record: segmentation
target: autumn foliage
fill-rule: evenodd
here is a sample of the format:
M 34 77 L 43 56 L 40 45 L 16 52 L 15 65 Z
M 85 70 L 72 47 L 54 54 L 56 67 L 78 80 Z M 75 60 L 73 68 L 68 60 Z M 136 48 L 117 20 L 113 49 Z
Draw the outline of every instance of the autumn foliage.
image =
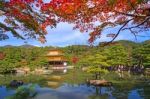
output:
M 79 61 L 79 58 L 74 56 L 73 58 L 72 56 L 72 63 L 75 64 Z
M 0 60 L 4 59 L 5 55 L 3 52 L 0 52 Z
M 114 33 L 108 33 L 107 37 L 111 37 L 113 39 L 109 41 L 111 42 L 119 35 L 121 31 L 128 30 L 135 36 L 137 36 L 139 32 L 146 31 L 149 29 L 150 25 L 150 4 L 149 0 L 51 0 L 47 3 L 42 0 L 10 0 L 9 2 L 1 1 L 0 6 L 0 10 L 4 12 L 3 16 L 6 16 L 5 23 L 2 24 L 6 26 L 6 27 L 0 25 L 0 27 L 7 31 L 9 31 L 14 32 L 11 29 L 12 29 L 16 31 L 16 29 L 20 29 L 26 31 L 26 32 L 23 37 L 22 36 L 22 34 L 18 34 L 17 37 L 23 38 L 26 36 L 34 38 L 38 37 L 40 41 L 45 42 L 45 35 L 47 34 L 46 27 L 49 26 L 52 28 L 56 26 L 59 22 L 66 22 L 75 24 L 73 29 L 78 29 L 82 32 L 86 32 L 90 31 L 89 35 L 90 35 L 89 41 L 90 43 L 94 42 L 97 38 L 101 37 L 101 35 L 105 29 L 118 27 L 118 32 Z M 7 26 L 11 25 L 11 28 Z M 99 24 L 94 24 L 97 23 Z M 15 32 L 14 35 L 16 34 Z

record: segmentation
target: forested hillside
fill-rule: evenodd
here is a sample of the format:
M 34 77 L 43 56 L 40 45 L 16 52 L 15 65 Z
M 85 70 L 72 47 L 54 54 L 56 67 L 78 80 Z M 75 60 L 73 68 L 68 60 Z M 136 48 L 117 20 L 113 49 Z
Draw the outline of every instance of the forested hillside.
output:
M 80 45 L 73 45 L 65 47 L 59 47 L 58 49 L 64 50 L 63 51 L 64 53 L 66 58 L 69 60 L 69 65 L 75 65 L 76 67 L 97 66 L 101 65 L 101 66 L 105 67 L 112 66 L 116 66 L 120 65 L 129 66 L 137 65 L 140 66 L 149 67 L 150 65 L 150 41 L 146 41 L 141 43 L 137 43 L 129 41 L 125 41 L 121 40 L 122 41 L 118 41 L 111 45 L 103 46 L 102 47 L 100 43 L 98 46 L 94 46 Z M 8 72 L 13 69 L 19 67 L 29 67 L 32 69 L 39 67 L 41 67 L 47 65 L 48 63 L 45 56 L 47 52 L 49 49 L 53 49 L 53 47 L 37 47 L 28 45 L 18 46 L 9 46 L 11 45 L 7 46 L 0 47 L 0 52 L 4 53 L 5 54 L 5 58 L 2 60 L 0 60 L 0 72 Z M 76 58 L 76 63 L 73 62 L 73 59 Z

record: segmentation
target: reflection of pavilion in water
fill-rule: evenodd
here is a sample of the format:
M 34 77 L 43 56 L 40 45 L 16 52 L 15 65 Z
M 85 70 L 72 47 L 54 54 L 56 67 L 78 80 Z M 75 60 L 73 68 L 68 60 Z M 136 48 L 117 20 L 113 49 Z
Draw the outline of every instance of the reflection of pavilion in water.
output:
M 51 65 L 51 69 L 54 70 L 64 70 L 62 71 L 66 72 L 67 66 L 67 60 L 64 56 L 63 52 L 61 50 L 55 49 L 51 49 L 53 50 L 49 50 L 47 56 L 46 54 L 49 64 L 50 67 Z

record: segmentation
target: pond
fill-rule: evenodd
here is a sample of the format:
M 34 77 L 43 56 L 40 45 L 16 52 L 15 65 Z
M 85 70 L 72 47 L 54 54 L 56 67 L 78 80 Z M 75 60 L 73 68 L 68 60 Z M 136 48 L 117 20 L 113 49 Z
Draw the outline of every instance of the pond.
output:
M 103 79 L 104 78 L 112 82 L 113 82 L 113 86 L 109 87 L 102 87 L 90 86 L 84 82 L 86 79 L 91 77 L 93 76 L 79 70 L 77 71 L 69 71 L 69 72 L 65 74 L 59 73 L 48 75 L 34 75 L 18 76 L 10 75 L 0 76 L 1 79 L 0 84 L 1 85 L 0 90 L 0 99 L 4 99 L 8 96 L 12 96 L 15 92 L 15 88 L 12 88 L 8 87 L 8 83 L 13 79 L 22 80 L 26 83 L 24 86 L 27 86 L 31 84 L 35 84 L 35 89 L 38 94 L 33 98 L 36 99 L 150 99 L 150 82 L 149 77 L 145 77 L 140 75 L 129 75 L 126 73 L 124 74 L 124 78 L 120 78 L 117 73 L 110 73 L 106 75 L 103 75 Z

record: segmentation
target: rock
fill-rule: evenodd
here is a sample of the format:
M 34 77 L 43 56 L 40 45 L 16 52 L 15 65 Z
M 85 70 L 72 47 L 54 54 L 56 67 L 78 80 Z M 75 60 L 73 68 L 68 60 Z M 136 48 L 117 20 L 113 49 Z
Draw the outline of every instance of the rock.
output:
M 5 76 L 0 74 L 0 77 L 4 77 Z
M 105 80 L 91 80 L 87 81 L 90 85 L 99 86 L 112 86 L 112 82 L 109 82 Z
M 87 71 L 89 67 L 82 67 L 82 71 Z
M 24 84 L 24 82 L 22 81 L 12 80 L 9 85 L 12 87 L 18 87 Z
M 74 66 L 67 66 L 67 69 L 74 69 Z
M 52 73 L 54 71 L 50 70 L 44 70 L 43 73 L 44 75 L 48 75 Z
M 149 76 L 150 74 L 150 68 L 146 68 L 145 71 L 145 75 Z
M 30 73 L 30 68 L 26 67 L 22 67 L 24 68 L 15 68 L 15 71 L 18 73 L 22 74 L 26 74 Z

